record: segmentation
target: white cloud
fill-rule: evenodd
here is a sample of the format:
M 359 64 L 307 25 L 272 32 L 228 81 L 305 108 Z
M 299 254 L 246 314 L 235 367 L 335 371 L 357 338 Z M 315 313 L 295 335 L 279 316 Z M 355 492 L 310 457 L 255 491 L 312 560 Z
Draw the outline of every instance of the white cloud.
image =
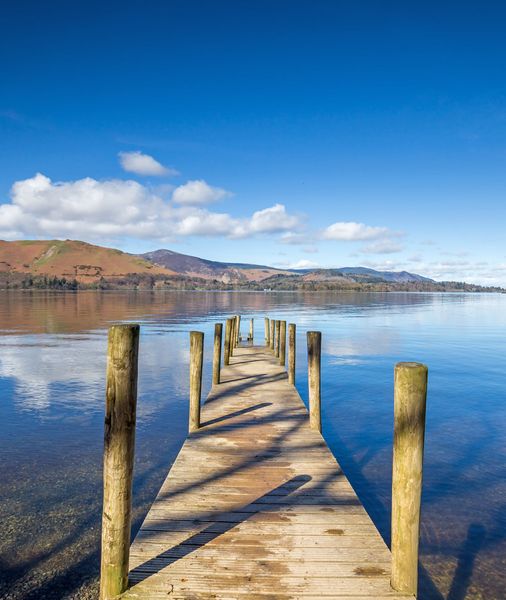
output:
M 196 205 L 203 205 L 216 202 L 232 195 L 230 192 L 221 188 L 211 186 L 203 180 L 192 180 L 176 188 L 173 192 L 172 198 L 174 202 L 183 205 L 191 206 Z
M 344 241 L 359 241 L 380 239 L 393 234 L 386 227 L 374 227 L 366 225 L 362 223 L 352 222 L 337 222 L 327 227 L 321 234 L 324 239 Z
M 58 237 L 94 237 L 124 235 L 133 235 L 137 237 L 148 237 L 159 233 L 159 223 L 155 220 L 154 215 L 166 215 L 167 209 L 161 199 L 139 183 L 129 180 L 109 180 L 101 182 L 91 178 L 68 182 L 54 183 L 47 177 L 39 173 L 32 178 L 16 182 L 11 189 L 12 204 L 0 204 L 0 231 L 4 237 L 9 238 L 27 235 Z
M 278 204 L 271 207 L 254 212 L 250 218 L 235 218 L 228 214 L 211 212 L 206 209 L 195 207 L 183 207 L 179 209 L 180 219 L 177 224 L 176 233 L 180 235 L 220 235 L 236 239 L 251 237 L 260 234 L 275 234 L 298 225 L 299 221 L 298 217 L 288 214 L 284 205 Z
M 249 225 L 252 232 L 279 232 L 294 228 L 299 225 L 299 219 L 296 217 L 288 214 L 284 205 L 278 203 L 271 207 L 254 212 Z
M 121 166 L 126 171 L 140 175 L 163 176 L 174 176 L 179 174 L 177 170 L 167 167 L 166 167 L 152 157 L 139 151 L 133 151 L 129 152 L 121 152 L 118 154 Z
M 192 235 L 214 236 L 218 235 L 227 236 L 233 236 L 236 230 L 242 227 L 239 220 L 235 219 L 226 213 L 213 213 L 204 209 L 192 209 L 189 213 L 185 215 L 181 212 L 181 217 L 176 226 L 176 233 L 183 236 Z
M 0 204 L 0 238 L 13 239 L 27 237 L 43 237 L 83 239 L 96 241 L 115 240 L 124 237 L 147 239 L 169 240 L 177 236 L 222 236 L 232 238 L 242 238 L 265 234 L 272 234 L 292 228 L 298 224 L 298 218 L 287 213 L 285 206 L 279 204 L 255 212 L 248 218 L 237 218 L 227 213 L 213 212 L 201 207 L 176 205 L 162 197 L 149 188 L 131 180 L 112 180 L 100 181 L 90 178 L 65 182 L 53 182 L 47 177 L 40 173 L 31 178 L 16 182 L 11 188 L 11 204 Z

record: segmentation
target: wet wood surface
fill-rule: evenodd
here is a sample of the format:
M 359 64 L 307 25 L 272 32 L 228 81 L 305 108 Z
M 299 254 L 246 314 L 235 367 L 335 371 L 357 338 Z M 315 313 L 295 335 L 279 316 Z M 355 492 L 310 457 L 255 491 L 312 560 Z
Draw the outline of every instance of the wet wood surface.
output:
M 308 413 L 296 389 L 288 383 L 286 373 L 268 347 L 237 347 L 228 367 L 221 370 L 221 384 L 214 385 L 201 411 L 201 428 L 189 435 L 182 448 L 131 547 L 129 587 L 123 598 L 204 598 L 239 599 L 340 598 L 376 600 L 412 597 L 395 592 L 390 587 L 390 552 L 360 502 L 319 432 L 310 428 Z

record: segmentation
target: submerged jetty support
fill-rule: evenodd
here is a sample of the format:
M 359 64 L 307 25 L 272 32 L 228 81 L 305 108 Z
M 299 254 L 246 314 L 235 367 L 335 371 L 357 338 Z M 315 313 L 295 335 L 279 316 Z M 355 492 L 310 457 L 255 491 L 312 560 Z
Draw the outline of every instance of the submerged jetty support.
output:
M 112 326 L 109 337 L 104 458 L 104 497 L 100 600 L 164 598 L 252 599 L 336 598 L 381 600 L 416 597 L 427 368 L 417 363 L 399 363 L 395 369 L 394 434 L 392 514 L 392 548 L 390 552 L 321 435 L 321 332 L 307 332 L 309 412 L 295 388 L 296 324 L 289 323 L 286 345 L 286 321 L 265 319 L 265 347 L 240 343 L 240 316 L 226 320 L 223 354 L 222 323 L 215 326 L 213 352 L 213 387 L 201 407 L 204 333 L 190 332 L 190 385 L 189 434 L 130 548 L 131 497 L 136 404 L 138 325 Z M 288 365 L 285 371 L 285 345 L 288 349 Z

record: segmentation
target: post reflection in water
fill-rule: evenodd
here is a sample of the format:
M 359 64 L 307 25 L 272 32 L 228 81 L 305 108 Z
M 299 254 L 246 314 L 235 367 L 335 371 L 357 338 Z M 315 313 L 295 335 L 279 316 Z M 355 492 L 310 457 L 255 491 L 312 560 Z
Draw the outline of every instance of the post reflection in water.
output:
M 385 539 L 389 538 L 393 388 L 393 365 L 399 360 L 424 362 L 430 365 L 422 522 L 420 599 L 501 598 L 506 585 L 503 565 L 506 554 L 506 435 L 504 426 L 506 413 L 505 295 L 366 293 L 80 292 L 12 292 L 0 295 L 0 386 L 1 390 L 0 461 L 2 479 L 0 513 L 5 528 L 0 539 L 0 597 L 23 598 L 93 597 L 98 572 L 105 367 L 107 326 L 116 321 L 141 323 L 137 446 L 134 487 L 134 530 L 139 524 L 187 433 L 189 330 L 205 331 L 204 398 L 210 386 L 214 323 L 232 314 L 243 314 L 243 329 L 255 317 L 255 340 L 263 340 L 264 315 L 296 323 L 298 340 L 304 340 L 307 330 L 322 330 L 322 418 L 324 435 Z M 307 401 L 307 366 L 304 343 L 298 343 L 296 385 Z

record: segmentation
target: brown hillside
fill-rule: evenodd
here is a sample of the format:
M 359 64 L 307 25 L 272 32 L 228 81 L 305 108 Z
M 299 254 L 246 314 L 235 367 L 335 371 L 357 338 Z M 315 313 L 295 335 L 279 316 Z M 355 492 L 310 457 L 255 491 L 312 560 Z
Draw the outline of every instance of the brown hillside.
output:
M 290 276 L 293 272 L 266 266 L 242 263 L 230 263 L 214 261 L 180 253 L 165 248 L 139 255 L 139 256 L 155 264 L 169 269 L 187 277 L 208 280 L 216 280 L 226 284 L 230 283 L 259 282 L 273 276 L 285 275 Z
M 93 282 L 103 277 L 107 278 L 122 277 L 132 273 L 156 275 L 160 274 L 171 275 L 175 273 L 169 269 L 156 265 L 138 257 L 118 250 L 97 246 L 80 241 L 64 240 L 47 240 L 43 241 L 0 241 L 0 272 L 25 273 L 54 276 L 61 278 L 76 279 L 81 282 Z

